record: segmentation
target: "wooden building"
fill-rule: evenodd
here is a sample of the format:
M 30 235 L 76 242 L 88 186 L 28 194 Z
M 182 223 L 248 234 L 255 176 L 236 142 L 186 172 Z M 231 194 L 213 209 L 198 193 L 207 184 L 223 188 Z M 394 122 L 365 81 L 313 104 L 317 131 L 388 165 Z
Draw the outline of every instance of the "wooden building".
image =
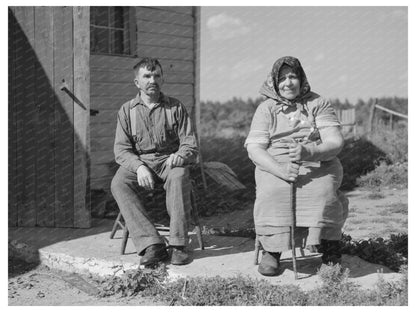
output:
M 198 123 L 199 117 L 199 37 L 200 9 L 193 7 L 9 7 L 9 207 L 9 226 L 91 227 L 90 190 L 99 189 L 109 190 L 111 179 L 114 172 L 114 160 L 113 147 L 117 112 L 123 103 L 135 96 L 138 91 L 133 82 L 132 67 L 144 56 L 151 56 L 160 59 L 164 71 L 165 83 L 162 91 L 181 100 Z

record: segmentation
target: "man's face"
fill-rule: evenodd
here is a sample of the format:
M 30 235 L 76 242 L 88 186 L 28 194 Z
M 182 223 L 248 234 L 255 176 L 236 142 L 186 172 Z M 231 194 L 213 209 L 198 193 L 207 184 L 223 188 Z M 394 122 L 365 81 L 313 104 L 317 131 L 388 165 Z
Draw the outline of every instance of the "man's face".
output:
M 163 82 L 163 78 L 160 67 L 158 65 L 155 70 L 151 71 L 144 67 L 140 68 L 135 80 L 134 81 L 139 90 L 150 96 L 158 95 L 160 93 Z

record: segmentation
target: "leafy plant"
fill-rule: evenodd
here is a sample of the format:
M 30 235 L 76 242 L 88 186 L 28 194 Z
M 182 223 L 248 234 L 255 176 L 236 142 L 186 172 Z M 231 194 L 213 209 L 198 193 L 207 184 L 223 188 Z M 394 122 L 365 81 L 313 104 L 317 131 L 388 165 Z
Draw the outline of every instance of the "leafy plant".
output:
M 343 247 L 342 248 L 342 253 L 346 254 L 355 255 L 369 262 L 384 265 L 395 271 L 399 271 L 401 266 L 407 264 L 408 236 L 407 234 L 401 234 L 397 235 L 392 235 L 388 241 L 380 238 L 356 241 L 352 240 L 351 236 L 347 235 L 343 235 L 342 240 Z
M 100 289 L 99 296 L 104 297 L 115 295 L 121 297 L 129 297 L 134 296 L 148 288 L 157 286 L 165 280 L 167 276 L 166 266 L 162 265 L 153 268 L 149 268 L 133 270 L 128 270 L 121 275 L 107 278 L 99 277 L 95 277 L 94 280 Z

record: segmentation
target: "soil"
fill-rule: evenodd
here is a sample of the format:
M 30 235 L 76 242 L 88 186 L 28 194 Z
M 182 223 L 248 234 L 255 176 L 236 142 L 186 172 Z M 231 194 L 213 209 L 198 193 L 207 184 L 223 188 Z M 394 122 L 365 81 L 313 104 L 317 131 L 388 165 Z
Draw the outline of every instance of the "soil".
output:
M 149 298 L 143 298 L 138 296 L 129 298 L 124 298 L 108 297 L 104 298 L 97 296 L 98 290 L 93 283 L 89 283 L 88 279 L 77 274 L 69 273 L 57 270 L 52 270 L 44 266 L 34 266 L 18 259 L 11 259 L 9 263 L 8 296 L 8 302 L 9 306 L 96 306 L 101 305 L 105 306 L 120 305 L 136 305 L 145 306 L 166 305 L 166 303 L 159 302 L 159 303 L 154 302 Z
M 97 296 L 97 288 L 85 278 L 79 275 L 50 269 L 43 266 L 35 266 L 16 259 L 9 259 L 8 302 L 11 306 L 34 306 L 67 305 L 76 306 L 81 305 L 85 306 L 102 305 L 106 306 L 117 305 L 139 305 L 144 306 L 169 305 L 165 302 L 153 302 L 152 298 L 135 297 L 123 298 L 117 298 L 113 297 L 103 298 Z M 345 225 L 346 233 L 352 236 L 353 240 L 374 237 L 383 237 L 388 238 L 390 234 L 407 233 L 407 190 L 396 190 L 387 189 L 376 191 L 357 190 L 346 194 L 350 201 L 350 215 Z M 238 229 L 253 227 L 252 212 L 252 203 L 248 203 L 239 210 L 224 214 L 203 218 L 200 222 L 208 227 L 218 227 Z

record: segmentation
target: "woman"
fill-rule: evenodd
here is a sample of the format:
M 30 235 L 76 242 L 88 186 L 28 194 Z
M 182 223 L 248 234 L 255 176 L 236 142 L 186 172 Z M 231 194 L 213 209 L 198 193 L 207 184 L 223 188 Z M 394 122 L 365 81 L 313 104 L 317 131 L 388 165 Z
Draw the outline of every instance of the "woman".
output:
M 258 107 L 253 118 L 250 131 L 245 143 L 250 159 L 255 163 L 256 197 L 254 208 L 254 220 L 257 234 L 264 250 L 261 262 L 258 269 L 261 274 L 271 276 L 279 274 L 280 258 L 281 252 L 291 248 L 290 237 L 290 228 L 292 220 L 292 212 L 290 208 L 290 181 L 296 184 L 296 222 L 295 235 L 297 243 L 300 239 L 303 245 L 321 245 L 323 263 L 340 263 L 341 259 L 339 244 L 342 229 L 348 213 L 348 200 L 338 191 L 343 175 L 342 167 L 336 155 L 341 151 L 344 142 L 340 129 L 340 124 L 332 107 L 328 101 L 310 90 L 310 86 L 299 60 L 293 57 L 284 57 L 277 60 L 259 92 L 267 98 Z

